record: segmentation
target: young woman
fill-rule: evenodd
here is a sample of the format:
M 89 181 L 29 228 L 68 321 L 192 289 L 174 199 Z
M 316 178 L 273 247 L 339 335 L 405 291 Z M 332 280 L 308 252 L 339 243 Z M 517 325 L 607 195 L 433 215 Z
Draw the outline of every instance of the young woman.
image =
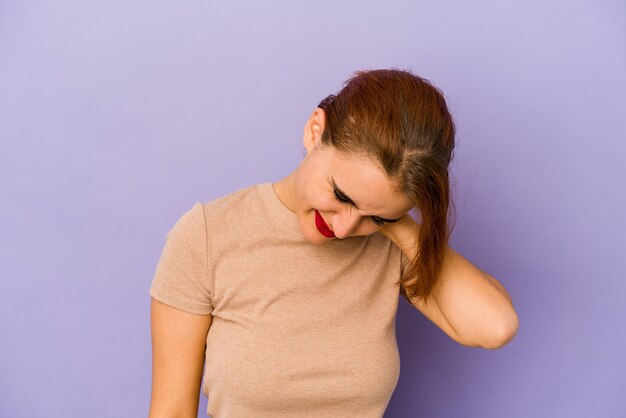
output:
M 518 320 L 509 295 L 496 279 L 475 266 L 447 245 L 449 234 L 448 210 L 450 198 L 448 167 L 453 155 L 455 129 L 443 96 L 430 82 L 409 72 L 397 70 L 376 70 L 356 73 L 338 94 L 326 97 L 313 112 L 304 127 L 303 142 L 307 155 L 293 172 L 278 182 L 254 185 L 207 203 L 197 203 L 170 229 L 150 290 L 152 305 L 153 378 L 150 417 L 196 417 L 204 365 L 203 391 L 208 398 L 207 414 L 213 417 L 382 417 L 399 377 L 399 359 L 395 334 L 395 317 L 400 294 L 453 339 L 463 345 L 493 349 L 506 344 L 517 332 Z M 418 222 L 408 213 L 415 208 Z

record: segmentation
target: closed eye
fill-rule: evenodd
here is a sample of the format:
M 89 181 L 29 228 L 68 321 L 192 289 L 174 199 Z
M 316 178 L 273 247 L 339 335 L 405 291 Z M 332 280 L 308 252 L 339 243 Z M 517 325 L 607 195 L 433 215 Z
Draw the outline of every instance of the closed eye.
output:
M 334 193 L 335 199 L 343 203 L 352 203 L 351 201 L 343 196 L 335 189 L 334 188 Z
M 379 218 L 375 216 L 371 216 L 370 219 L 371 217 L 372 222 L 379 226 L 384 226 L 384 224 L 385 222 Z
M 333 189 L 335 199 L 342 203 L 346 203 L 352 205 L 353 205 L 353 202 L 342 195 L 335 189 Z M 371 221 L 378 226 L 384 226 L 385 222 L 385 221 L 375 216 L 370 216 Z

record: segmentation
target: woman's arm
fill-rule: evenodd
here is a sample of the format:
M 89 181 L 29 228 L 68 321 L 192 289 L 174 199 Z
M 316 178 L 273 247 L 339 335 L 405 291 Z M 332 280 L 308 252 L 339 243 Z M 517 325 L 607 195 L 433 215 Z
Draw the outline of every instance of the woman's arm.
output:
M 162 303 L 152 297 L 151 306 L 152 362 L 152 393 L 150 405 L 149 418 L 197 418 L 200 387 L 204 363 L 206 337 L 212 320 L 212 315 L 200 315 L 188 313 Z
M 501 284 L 492 276 L 476 267 L 461 255 L 447 245 L 441 275 L 426 303 L 416 298 L 413 302 L 414 306 L 453 339 L 463 345 L 493 349 L 501 347 L 510 341 L 518 330 L 518 319 L 510 296 Z M 397 223 L 385 225 L 379 232 L 396 244 L 412 262 L 415 256 L 415 242 L 420 226 L 407 214 Z

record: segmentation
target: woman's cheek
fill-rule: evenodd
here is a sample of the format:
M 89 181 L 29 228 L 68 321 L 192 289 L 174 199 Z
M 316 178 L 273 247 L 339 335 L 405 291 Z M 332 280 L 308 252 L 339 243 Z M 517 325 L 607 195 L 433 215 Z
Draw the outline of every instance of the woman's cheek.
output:
M 336 212 L 340 211 L 341 207 L 338 207 L 338 202 L 332 197 L 325 197 L 321 199 L 319 199 L 320 205 L 321 206 L 317 209 L 324 212 Z

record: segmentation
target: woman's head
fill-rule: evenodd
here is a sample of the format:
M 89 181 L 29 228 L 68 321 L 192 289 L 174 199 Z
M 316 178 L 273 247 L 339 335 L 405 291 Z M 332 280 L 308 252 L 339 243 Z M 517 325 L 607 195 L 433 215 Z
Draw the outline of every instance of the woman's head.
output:
M 330 95 L 318 105 L 325 113 L 325 125 L 321 140 L 324 145 L 331 145 L 341 152 L 358 155 L 376 161 L 392 181 L 396 181 L 403 192 L 415 197 L 419 194 L 419 183 L 428 183 L 426 177 L 430 173 L 436 176 L 447 169 L 452 158 L 455 144 L 455 128 L 444 98 L 440 91 L 426 80 L 407 71 L 395 70 L 359 71 L 345 83 L 345 87 L 336 95 Z
M 296 212 L 302 233 L 308 241 L 321 245 L 330 239 L 369 235 L 381 229 L 385 223 L 394 222 L 406 214 L 413 206 L 405 194 L 399 191 L 382 170 L 373 160 L 341 151 L 332 146 L 321 144 L 321 134 L 324 124 L 324 112 L 317 108 L 305 128 L 304 143 L 307 153 L 297 170 L 293 174 L 293 196 L 289 206 Z
M 377 186 L 377 201 L 372 203 L 381 214 L 385 211 L 380 205 L 380 199 L 386 196 L 397 199 L 388 205 L 387 215 L 395 216 L 404 209 L 416 208 L 420 216 L 420 232 L 417 256 L 412 265 L 405 269 L 402 284 L 414 283 L 408 289 L 410 295 L 427 296 L 435 284 L 441 268 L 445 246 L 449 237 L 448 208 L 451 201 L 448 167 L 453 157 L 455 142 L 455 127 L 442 93 L 426 80 L 406 71 L 390 69 L 358 72 L 346 82 L 344 87 L 338 94 L 329 96 L 321 102 L 305 128 L 305 147 L 307 129 L 320 129 L 319 144 L 310 141 L 307 158 L 313 149 L 352 161 L 360 160 L 378 168 L 387 180 L 369 181 Z M 346 172 L 347 177 L 359 176 L 355 171 L 351 176 Z M 365 190 L 359 190 L 365 200 Z M 364 230 L 374 232 L 371 227 Z

